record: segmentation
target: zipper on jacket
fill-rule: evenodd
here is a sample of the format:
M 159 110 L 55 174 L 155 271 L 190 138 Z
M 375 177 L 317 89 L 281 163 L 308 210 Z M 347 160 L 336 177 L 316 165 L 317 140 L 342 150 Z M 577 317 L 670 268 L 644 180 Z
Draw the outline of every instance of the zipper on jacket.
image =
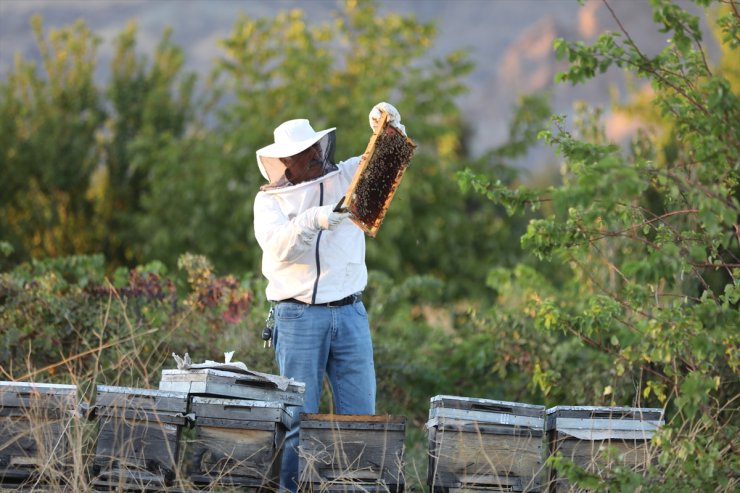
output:
M 324 230 L 320 230 L 318 234 L 315 249 L 316 273 L 311 303 L 314 304 L 316 303 L 316 299 L 320 274 L 321 270 L 320 262 L 319 249 L 319 245 L 323 231 Z M 319 206 L 323 206 L 323 182 L 319 183 L 320 189 L 320 195 Z

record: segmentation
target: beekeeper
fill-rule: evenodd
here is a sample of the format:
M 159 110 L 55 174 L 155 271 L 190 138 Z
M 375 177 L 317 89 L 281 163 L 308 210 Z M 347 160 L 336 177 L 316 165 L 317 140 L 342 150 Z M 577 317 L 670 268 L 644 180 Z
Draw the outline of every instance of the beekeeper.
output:
M 262 271 L 267 280 L 266 296 L 273 304 L 274 326 L 272 335 L 280 374 L 306 384 L 303 407 L 293 408 L 293 420 L 285 440 L 281 473 L 281 491 L 297 491 L 299 413 L 318 413 L 324 375 L 329 377 L 336 414 L 375 414 L 376 386 L 372 343 L 367 315 L 361 296 L 368 280 L 365 262 L 365 239 L 363 231 L 348 218 L 349 212 L 334 212 L 335 207 L 347 190 L 360 163 L 360 156 L 334 164 L 335 127 L 315 132 L 306 118 L 285 121 L 274 130 L 274 143 L 256 151 L 257 162 L 261 173 L 268 182 L 259 189 L 254 204 L 254 232 L 262 251 Z M 374 131 L 383 110 L 388 111 L 391 124 L 405 132 L 398 111 L 390 104 L 383 102 L 374 106 L 368 117 Z

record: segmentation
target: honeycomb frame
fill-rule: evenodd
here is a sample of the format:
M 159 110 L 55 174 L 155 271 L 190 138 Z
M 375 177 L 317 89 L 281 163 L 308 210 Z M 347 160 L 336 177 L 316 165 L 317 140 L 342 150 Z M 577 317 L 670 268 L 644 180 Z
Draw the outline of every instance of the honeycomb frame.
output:
M 351 212 L 350 219 L 362 229 L 369 237 L 375 237 L 388 210 L 392 200 L 415 151 L 416 144 L 390 123 L 389 114 L 382 110 L 379 123 L 368 144 L 346 194 L 337 209 Z

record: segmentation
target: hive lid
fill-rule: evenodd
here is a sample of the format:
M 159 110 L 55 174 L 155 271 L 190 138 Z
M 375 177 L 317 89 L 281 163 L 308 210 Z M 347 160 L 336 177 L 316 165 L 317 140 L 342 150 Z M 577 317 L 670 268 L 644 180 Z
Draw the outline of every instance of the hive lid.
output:
M 75 407 L 77 400 L 76 392 L 77 388 L 75 385 L 26 382 L 18 382 L 0 381 L 0 409 L 7 410 L 14 408 L 25 409 L 32 408 L 47 409 L 62 408 L 69 409 Z
M 331 414 L 301 413 L 300 416 L 301 429 L 333 429 L 366 430 L 405 431 L 406 420 L 406 416 L 380 415 L 345 415 Z
M 177 413 L 185 413 L 187 409 L 188 393 L 160 390 L 112 386 L 98 385 L 95 406 L 103 408 L 138 409 L 144 411 L 168 412 Z
M 602 407 L 592 406 L 557 406 L 547 410 L 546 431 L 555 430 L 560 433 L 586 440 L 601 440 L 610 438 L 621 439 L 649 439 L 664 422 L 663 417 L 663 410 L 658 408 Z
M 27 382 L 0 381 L 0 392 L 14 392 L 18 394 L 30 394 L 35 393 L 39 394 L 62 395 L 76 394 L 77 387 L 74 385 Z
M 279 380 L 266 378 L 265 374 L 239 373 L 208 368 L 209 369 L 164 369 L 162 373 L 159 389 L 186 393 L 192 395 L 246 399 L 260 401 L 281 402 L 287 405 L 302 405 L 305 392 L 305 383 L 283 377 Z
M 204 418 L 210 419 L 209 423 L 219 420 L 233 424 L 238 421 L 251 422 L 270 422 L 281 423 L 288 429 L 290 418 L 283 403 L 277 402 L 241 399 L 205 397 L 196 396 L 191 398 L 191 411 L 195 416 L 196 423 L 203 422 Z
M 520 427 L 525 427 L 540 430 L 544 428 L 544 406 L 531 404 L 478 398 L 443 395 L 439 395 L 431 398 L 430 403 L 429 421 L 427 427 L 436 426 L 440 419 L 453 420 L 461 424 L 466 423 L 472 423 L 506 425 Z

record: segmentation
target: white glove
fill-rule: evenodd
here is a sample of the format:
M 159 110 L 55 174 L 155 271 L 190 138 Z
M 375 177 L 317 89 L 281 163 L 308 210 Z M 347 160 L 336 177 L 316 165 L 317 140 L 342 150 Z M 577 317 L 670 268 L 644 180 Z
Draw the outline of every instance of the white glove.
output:
M 387 112 L 389 116 L 389 122 L 406 137 L 405 126 L 401 124 L 401 116 L 394 106 L 386 102 L 380 102 L 373 107 L 369 114 L 369 121 L 371 129 L 376 132 L 380 119 L 382 115 L 381 110 Z
M 313 229 L 318 230 L 334 230 L 342 221 L 350 216 L 350 211 L 334 212 L 335 205 L 327 205 L 313 208 L 312 210 L 313 214 L 312 223 Z

